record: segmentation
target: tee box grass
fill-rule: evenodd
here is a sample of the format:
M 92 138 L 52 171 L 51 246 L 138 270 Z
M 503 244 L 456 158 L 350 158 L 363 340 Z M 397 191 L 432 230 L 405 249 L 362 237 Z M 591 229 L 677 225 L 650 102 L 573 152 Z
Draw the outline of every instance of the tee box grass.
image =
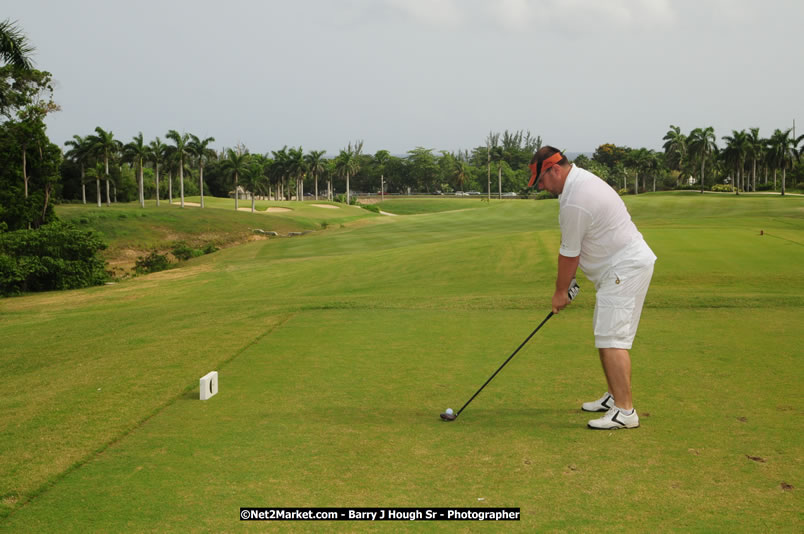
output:
M 634 220 L 659 258 L 632 354 L 634 393 L 642 428 L 625 431 L 589 431 L 579 404 L 598 397 L 606 388 L 590 332 L 595 290 L 581 275 L 581 294 L 570 307 L 551 319 L 453 424 L 438 418 L 447 406 L 457 410 L 548 313 L 559 240 L 556 201 L 416 201 L 401 208 L 410 216 L 368 216 L 302 237 L 253 242 L 188 261 L 183 267 L 105 287 L 0 300 L 5 393 L 0 399 L 0 511 L 0 531 L 230 531 L 268 527 L 239 521 L 239 507 L 521 507 L 521 522 L 484 528 L 526 531 L 801 531 L 803 358 L 799 326 L 804 322 L 804 201 L 792 198 L 747 198 L 659 194 L 626 198 Z M 371 531 L 371 523 L 282 523 L 293 531 Z M 219 395 L 199 402 L 198 379 L 212 369 L 220 372 Z M 472 523 L 406 523 L 414 530 L 474 530 Z M 181 225 L 200 212 L 183 210 Z

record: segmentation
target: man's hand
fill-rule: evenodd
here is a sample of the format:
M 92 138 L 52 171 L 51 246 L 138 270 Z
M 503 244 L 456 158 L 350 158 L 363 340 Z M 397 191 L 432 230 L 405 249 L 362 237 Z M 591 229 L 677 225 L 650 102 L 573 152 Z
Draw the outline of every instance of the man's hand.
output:
M 552 305 L 553 313 L 556 314 L 572 302 L 579 292 L 580 289 L 575 279 L 573 278 L 567 291 L 565 291 L 560 289 L 556 290 L 552 299 Z
M 571 302 L 567 291 L 563 290 L 556 290 L 552 298 L 552 310 L 554 314 L 558 314 L 560 310 L 562 310 Z

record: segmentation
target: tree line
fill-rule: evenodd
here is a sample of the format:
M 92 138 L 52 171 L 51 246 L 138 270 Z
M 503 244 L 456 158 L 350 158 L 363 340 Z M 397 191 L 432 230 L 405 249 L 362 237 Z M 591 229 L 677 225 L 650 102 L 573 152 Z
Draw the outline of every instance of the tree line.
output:
M 322 150 L 305 150 L 300 146 L 253 152 L 243 145 L 217 150 L 211 148 L 216 139 L 173 130 L 146 142 L 141 132 L 129 140 L 118 139 L 112 131 L 99 126 L 92 132 L 74 135 L 63 148 L 51 143 L 46 133 L 45 117 L 60 108 L 54 101 L 50 72 L 33 69 L 29 57 L 33 49 L 17 26 L 7 21 L 0 23 L 0 53 L 4 63 L 0 69 L 0 231 L 42 226 L 53 219 L 53 201 L 93 202 L 98 205 L 136 201 L 144 208 L 146 198 L 185 206 L 185 196 L 198 196 L 203 208 L 205 196 L 234 197 L 236 209 L 243 197 L 251 199 L 252 208 L 256 197 L 302 201 L 305 197 L 352 202 L 355 194 L 448 193 L 459 191 L 481 191 L 489 198 L 511 192 L 527 197 L 528 165 L 534 152 L 543 145 L 541 137 L 524 131 L 491 132 L 475 148 L 448 152 L 418 146 L 399 156 L 382 149 L 372 154 L 363 153 L 363 140 L 350 142 L 335 155 Z M 755 127 L 722 136 L 723 146 L 719 148 L 713 127 L 696 128 L 686 134 L 672 124 L 662 139 L 663 151 L 606 144 L 600 145 L 591 156 L 579 155 L 575 163 L 594 172 L 624 194 L 675 188 L 726 189 L 738 192 L 780 188 L 784 195 L 790 173 L 794 184 L 804 182 L 801 160 L 803 136 L 796 137 L 792 129 L 776 130 L 765 139 Z

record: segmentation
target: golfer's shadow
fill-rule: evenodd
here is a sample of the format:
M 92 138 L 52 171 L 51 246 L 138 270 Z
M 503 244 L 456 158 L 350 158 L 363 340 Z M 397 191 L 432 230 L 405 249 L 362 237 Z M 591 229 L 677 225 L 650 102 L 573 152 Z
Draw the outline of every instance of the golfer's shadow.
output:
M 579 410 L 536 408 L 524 408 L 514 409 L 506 408 L 472 409 L 468 408 L 452 424 L 469 423 L 500 427 L 511 427 L 522 425 L 541 427 L 574 429 L 580 425 L 584 428 L 588 417 L 584 420 L 584 414 Z

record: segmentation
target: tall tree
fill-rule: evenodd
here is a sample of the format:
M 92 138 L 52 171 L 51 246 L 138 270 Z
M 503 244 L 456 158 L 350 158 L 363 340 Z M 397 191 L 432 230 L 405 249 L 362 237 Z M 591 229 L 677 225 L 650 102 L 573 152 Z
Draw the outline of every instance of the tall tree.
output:
M 154 165 L 155 173 L 156 202 L 156 206 L 160 207 L 160 166 L 167 160 L 167 146 L 161 142 L 160 138 L 156 137 L 149 145 L 148 150 L 148 160 Z
M 95 128 L 96 135 L 89 135 L 90 150 L 96 155 L 103 158 L 106 178 L 106 203 L 109 207 L 111 203 L 110 198 L 110 183 L 109 162 L 110 158 L 114 158 L 119 150 L 120 143 L 114 139 L 113 132 L 105 130 L 99 126 Z
M 666 156 L 666 160 L 669 168 L 679 172 L 679 184 L 687 164 L 687 137 L 683 134 L 678 126 L 670 125 L 670 128 L 663 138 L 665 142 L 663 148 Z
M 339 155 L 336 159 L 335 164 L 337 175 L 346 179 L 346 200 L 347 204 L 351 204 L 350 178 L 356 174 L 360 168 L 360 163 L 359 158 L 361 154 L 363 145 L 363 140 L 355 142 L 354 148 L 350 142 L 347 148 L 341 150 Z
M 297 149 L 291 148 L 288 151 L 288 169 L 289 174 L 294 180 L 296 188 L 296 197 L 297 201 L 303 201 L 303 179 L 306 173 L 306 165 L 304 157 L 304 151 L 300 145 Z
M 0 21 L 0 59 L 2 59 L 4 66 L 7 65 L 18 71 L 33 71 L 33 64 L 31 57 L 34 51 L 34 47 L 30 44 L 22 31 L 16 23 L 8 20 Z M 4 89 L 4 85 L 0 83 L 0 114 L 5 114 L 12 104 L 10 95 Z
M 134 140 L 123 147 L 123 154 L 124 160 L 128 161 L 136 165 L 138 172 L 138 189 L 140 207 L 145 208 L 144 195 L 144 187 L 143 172 L 144 162 L 149 156 L 149 151 L 148 147 L 144 142 L 142 132 L 138 132 L 140 133 L 132 139 Z
M 166 135 L 166 137 L 174 142 L 175 156 L 178 161 L 178 167 L 180 183 L 180 191 L 181 207 L 184 208 L 184 165 L 187 158 L 190 154 L 189 143 L 190 136 L 186 133 L 180 134 L 175 130 L 170 130 Z
M 381 201 L 384 201 L 384 193 L 385 187 L 384 182 L 385 182 L 384 178 L 385 168 L 391 156 L 389 151 L 385 150 L 380 150 L 375 153 L 374 158 L 381 176 L 381 185 L 380 189 L 381 197 Z
M 272 151 L 273 159 L 273 163 L 270 169 L 270 174 L 271 180 L 275 183 L 277 191 L 277 199 L 287 200 L 288 198 L 285 192 L 285 187 L 289 172 L 289 158 L 287 146 L 284 146 L 283 148 L 277 151 Z
M 76 162 L 80 167 L 80 175 L 82 190 L 82 202 L 86 205 L 86 181 L 85 168 L 91 158 L 90 145 L 88 137 L 82 137 L 76 134 L 72 139 L 65 142 L 65 146 L 70 147 L 65 156 Z M 100 187 L 98 182 L 97 193 L 97 197 L 98 207 L 100 207 Z
M 222 163 L 222 167 L 228 178 L 233 179 L 235 195 L 235 210 L 239 210 L 238 201 L 238 197 L 239 177 L 244 175 L 249 172 L 249 162 L 250 158 L 248 152 L 239 147 L 237 151 L 231 148 L 227 149 L 226 158 Z
M 499 140 L 500 134 L 498 133 L 492 133 L 490 132 L 486 139 L 487 178 L 487 182 L 488 190 L 487 188 L 488 199 L 490 200 L 491 183 L 490 180 L 490 173 L 492 158 L 492 154 L 497 146 Z
M 201 208 L 204 208 L 204 191 L 203 176 L 204 166 L 210 157 L 215 157 L 215 151 L 208 147 L 209 143 L 216 141 L 213 137 L 209 137 L 202 140 L 194 134 L 190 134 L 191 139 L 188 145 L 189 152 L 194 156 L 199 167 L 199 180 L 200 202 Z
M 797 147 L 801 141 L 802 137 L 796 139 L 791 136 L 792 129 L 788 129 L 784 131 L 776 129 L 771 137 L 769 141 L 769 150 L 774 171 L 774 178 L 776 175 L 776 169 L 782 169 L 782 180 L 781 195 L 785 196 L 786 190 L 786 170 L 792 166 L 794 160 L 798 160 L 800 156 Z
M 251 197 L 251 212 L 255 213 L 255 195 L 262 190 L 267 180 L 265 173 L 266 169 L 266 158 L 260 154 L 252 154 L 249 159 L 246 166 L 246 170 L 241 175 L 243 187 L 248 191 Z
M 494 146 L 491 151 L 491 161 L 497 163 L 498 171 L 498 198 L 502 200 L 502 187 L 501 183 L 502 179 L 502 165 L 505 158 L 505 151 L 504 146 Z
M 320 151 L 312 151 L 305 156 L 305 161 L 308 169 L 314 180 L 315 200 L 318 200 L 319 196 L 318 187 L 318 179 L 325 169 L 325 164 L 323 157 L 326 152 L 324 149 Z
M 165 155 L 165 163 L 168 173 L 168 200 L 170 205 L 172 205 L 173 199 L 172 192 L 174 172 L 178 172 L 178 155 L 175 147 L 170 145 L 166 145 L 164 153 Z
M 765 144 L 763 139 L 759 135 L 759 128 L 750 128 L 748 134 L 748 141 L 747 145 L 748 149 L 748 157 L 750 157 L 752 161 L 752 169 L 751 190 L 756 192 L 756 178 L 757 162 L 762 160 Z
M 705 163 L 717 150 L 717 146 L 715 140 L 714 128 L 710 126 L 705 128 L 696 128 L 692 130 L 688 137 L 688 146 L 690 155 L 695 161 L 700 163 L 701 172 L 700 176 L 701 184 L 701 192 L 703 195 L 704 189 Z
M 749 150 L 750 144 L 748 134 L 743 130 L 741 131 L 733 130 L 731 136 L 723 136 L 722 139 L 727 142 L 722 154 L 726 165 L 734 171 L 734 175 L 732 181 L 734 188 L 735 194 L 739 196 L 739 191 L 743 181 L 742 177 L 745 165 L 745 160 Z M 743 190 L 747 189 L 743 186 Z
M 97 161 L 95 164 L 87 169 L 87 177 L 91 179 L 95 178 L 97 190 L 97 206 L 101 208 L 101 190 L 99 185 L 101 180 L 108 181 L 108 176 L 105 172 L 103 163 Z

